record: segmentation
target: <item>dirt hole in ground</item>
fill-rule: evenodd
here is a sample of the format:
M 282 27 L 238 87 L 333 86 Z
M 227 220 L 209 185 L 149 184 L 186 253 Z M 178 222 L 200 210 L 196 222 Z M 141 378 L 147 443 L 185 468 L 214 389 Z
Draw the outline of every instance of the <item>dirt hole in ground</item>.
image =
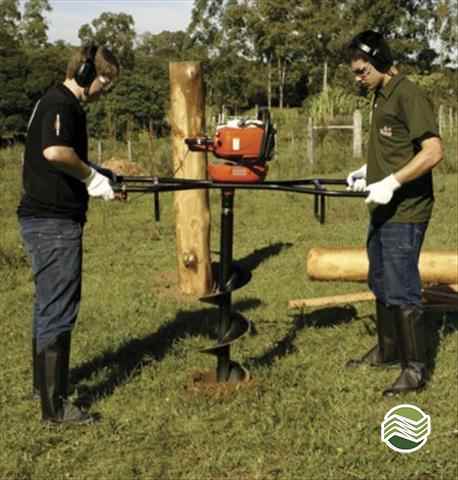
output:
M 236 383 L 219 383 L 216 379 L 216 370 L 199 370 L 193 372 L 189 381 L 185 388 L 186 393 L 191 396 L 203 396 L 214 399 L 219 399 L 223 400 L 228 399 L 240 392 L 245 391 L 249 391 L 255 388 L 256 382 L 251 378 L 247 381 Z

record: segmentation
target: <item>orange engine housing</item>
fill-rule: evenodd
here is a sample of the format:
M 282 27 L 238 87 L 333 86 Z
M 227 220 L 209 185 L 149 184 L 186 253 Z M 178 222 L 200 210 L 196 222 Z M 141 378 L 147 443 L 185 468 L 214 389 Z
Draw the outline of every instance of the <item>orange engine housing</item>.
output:
M 275 129 L 270 125 L 270 115 L 266 121 L 255 120 L 245 121 L 231 121 L 224 125 L 219 125 L 213 138 L 203 137 L 187 138 L 185 141 L 191 151 L 210 151 L 220 161 L 210 161 L 208 165 L 208 173 L 210 178 L 215 181 L 230 183 L 253 183 L 262 182 L 266 177 L 268 170 L 266 163 L 272 157 L 275 140 Z
M 216 157 L 231 160 L 249 160 L 256 161 L 260 155 L 264 134 L 264 128 L 253 125 L 243 127 L 231 127 L 227 126 L 221 127 L 217 130 L 213 140 L 213 152 Z

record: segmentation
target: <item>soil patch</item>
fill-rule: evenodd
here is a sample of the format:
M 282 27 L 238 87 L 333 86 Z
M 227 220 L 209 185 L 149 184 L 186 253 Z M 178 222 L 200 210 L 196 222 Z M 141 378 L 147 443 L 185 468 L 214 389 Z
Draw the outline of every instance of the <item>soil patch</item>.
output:
M 200 370 L 193 372 L 190 380 L 185 387 L 186 393 L 191 396 L 204 396 L 213 399 L 225 400 L 232 397 L 241 391 L 248 391 L 253 390 L 256 386 L 256 382 L 251 378 L 245 381 L 237 383 L 218 383 L 216 379 L 216 370 Z
M 112 156 L 112 158 L 102 163 L 102 167 L 107 168 L 113 171 L 116 175 L 135 176 L 139 176 L 147 174 L 146 170 L 139 164 L 116 158 Z

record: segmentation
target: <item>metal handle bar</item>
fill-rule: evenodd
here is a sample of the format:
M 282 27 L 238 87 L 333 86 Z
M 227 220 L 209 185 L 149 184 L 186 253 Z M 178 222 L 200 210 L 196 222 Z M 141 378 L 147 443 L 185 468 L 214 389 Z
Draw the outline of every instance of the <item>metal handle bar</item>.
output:
M 366 197 L 369 192 L 356 192 L 344 190 L 328 190 L 325 185 L 346 185 L 346 181 L 342 179 L 304 179 L 300 180 L 268 181 L 257 183 L 236 183 L 216 182 L 208 180 L 181 179 L 165 177 L 131 176 L 117 176 L 117 181 L 113 185 L 114 192 L 127 192 L 149 193 L 175 191 L 197 189 L 229 189 L 262 190 L 281 191 L 326 196 L 351 197 Z

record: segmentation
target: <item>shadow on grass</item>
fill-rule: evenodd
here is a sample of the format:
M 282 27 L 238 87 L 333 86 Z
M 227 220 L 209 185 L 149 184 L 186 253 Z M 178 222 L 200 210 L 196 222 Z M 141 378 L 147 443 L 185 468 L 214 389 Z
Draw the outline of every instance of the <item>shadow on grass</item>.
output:
M 299 314 L 293 316 L 293 325 L 284 338 L 279 341 L 269 350 L 260 357 L 251 359 L 247 364 L 252 367 L 271 366 L 277 360 L 296 351 L 294 344 L 296 338 L 299 332 L 306 328 L 329 328 L 341 324 L 348 323 L 352 320 L 357 317 L 357 312 L 354 306 L 347 306 L 343 307 L 337 307 L 320 309 L 307 314 Z
M 117 386 L 124 384 L 140 372 L 141 368 L 149 363 L 161 361 L 179 340 L 195 336 L 200 336 L 212 339 L 216 338 L 216 328 L 218 320 L 218 309 L 210 307 L 194 311 L 179 311 L 174 320 L 161 326 L 158 331 L 142 338 L 132 340 L 122 345 L 116 351 L 107 351 L 71 370 L 70 375 L 70 382 L 74 385 L 102 372 L 105 376 L 102 381 L 93 386 L 85 385 L 79 388 L 79 397 L 76 403 L 88 407 L 100 398 L 111 395 Z M 256 308 L 261 304 L 260 300 L 252 298 L 237 302 L 233 305 L 234 311 L 242 312 Z
M 289 248 L 293 246 L 293 244 L 288 242 L 278 242 L 255 250 L 251 253 L 244 257 L 240 259 L 235 259 L 234 262 L 245 271 L 250 272 L 256 269 L 263 262 L 270 257 L 280 254 L 284 250 Z M 212 263 L 213 271 L 216 277 L 218 273 L 218 263 Z M 219 255 L 219 252 L 211 252 Z
M 126 382 L 140 371 L 141 367 L 149 363 L 160 361 L 164 358 L 177 341 L 189 337 L 200 336 L 212 339 L 216 338 L 216 328 L 218 321 L 218 309 L 209 307 L 194 311 L 179 311 L 174 320 L 160 327 L 158 331 L 141 339 L 134 339 L 121 346 L 115 351 L 107 351 L 73 369 L 70 375 L 71 384 L 76 384 L 102 372 L 107 371 L 102 381 L 93 386 L 83 386 L 80 390 L 80 395 L 77 401 L 80 405 L 90 406 L 99 398 L 111 395 L 116 387 Z M 236 263 L 246 271 L 252 271 L 268 258 L 279 254 L 283 249 L 291 247 L 290 243 L 279 242 L 254 251 Z M 241 312 L 258 307 L 262 302 L 257 299 L 247 299 L 233 304 L 233 311 Z
M 431 378 L 436 367 L 436 360 L 440 347 L 441 342 L 445 337 L 458 331 L 458 312 L 434 310 L 425 312 L 426 329 L 426 338 L 429 339 L 427 344 L 428 352 L 428 377 Z
M 251 253 L 243 258 L 235 261 L 243 270 L 252 271 L 256 269 L 262 262 L 268 258 L 280 254 L 284 250 L 292 247 L 294 245 L 291 243 L 278 242 L 259 249 L 256 249 Z

